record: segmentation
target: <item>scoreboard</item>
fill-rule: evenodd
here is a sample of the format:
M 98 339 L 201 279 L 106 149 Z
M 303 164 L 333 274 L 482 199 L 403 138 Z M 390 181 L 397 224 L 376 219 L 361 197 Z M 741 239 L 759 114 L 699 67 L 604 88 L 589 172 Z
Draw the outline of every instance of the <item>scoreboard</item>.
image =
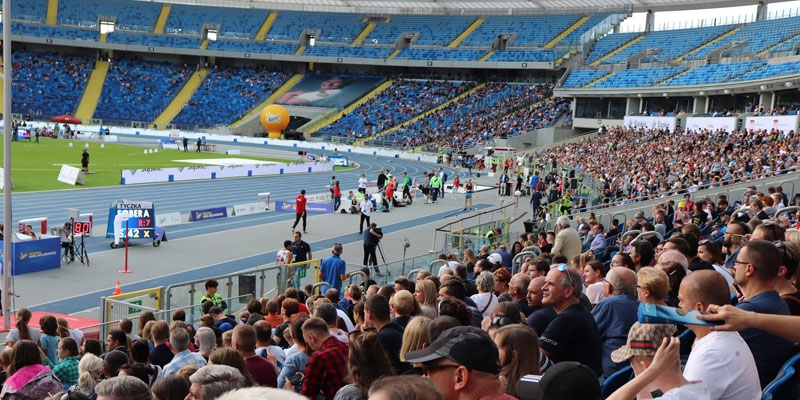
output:
M 140 239 L 155 240 L 155 217 L 154 206 L 152 202 L 129 201 L 118 201 L 111 204 L 109 215 L 107 237 L 111 238 L 115 237 L 133 239 Z M 127 213 L 128 217 L 127 221 L 122 221 L 119 231 L 113 233 L 114 227 L 114 221 L 117 215 Z

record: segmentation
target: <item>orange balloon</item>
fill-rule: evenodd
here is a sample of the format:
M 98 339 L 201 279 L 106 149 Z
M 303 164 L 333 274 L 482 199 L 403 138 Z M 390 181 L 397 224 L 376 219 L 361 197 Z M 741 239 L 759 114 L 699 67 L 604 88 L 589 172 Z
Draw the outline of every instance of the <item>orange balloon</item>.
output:
M 290 117 L 287 109 L 280 105 L 272 104 L 265 107 L 260 114 L 260 123 L 268 131 L 268 138 L 273 139 L 279 139 L 283 130 L 287 127 L 290 121 Z

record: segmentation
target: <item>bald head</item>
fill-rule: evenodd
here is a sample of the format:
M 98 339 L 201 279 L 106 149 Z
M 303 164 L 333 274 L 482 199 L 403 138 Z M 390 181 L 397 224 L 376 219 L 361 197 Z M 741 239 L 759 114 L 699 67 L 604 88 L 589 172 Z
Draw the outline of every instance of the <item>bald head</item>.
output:
M 545 282 L 545 276 L 539 276 L 531 280 L 528 286 L 527 293 L 527 297 L 528 305 L 533 308 L 536 309 L 543 307 L 542 300 L 542 288 Z
M 730 291 L 727 286 L 727 282 L 721 274 L 715 270 L 699 270 L 691 273 L 682 280 L 679 291 L 679 297 L 682 308 L 694 310 L 705 311 L 710 304 L 721 305 L 730 304 Z
M 614 295 L 636 295 L 636 287 L 637 281 L 636 274 L 633 270 L 626 268 L 612 268 L 607 275 L 606 279 L 612 287 Z

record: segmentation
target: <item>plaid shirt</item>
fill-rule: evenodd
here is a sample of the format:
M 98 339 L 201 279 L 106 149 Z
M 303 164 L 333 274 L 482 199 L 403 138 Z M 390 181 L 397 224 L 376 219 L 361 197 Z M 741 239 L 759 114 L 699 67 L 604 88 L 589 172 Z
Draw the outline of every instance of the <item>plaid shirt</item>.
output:
M 321 391 L 327 400 L 332 400 L 339 389 L 346 384 L 347 375 L 348 349 L 348 345 L 332 336 L 325 340 L 319 350 L 315 351 L 309 360 L 306 366 L 301 394 L 309 398 L 315 398 Z
M 77 384 L 79 375 L 79 359 L 75 356 L 69 356 L 69 357 L 62 359 L 60 363 L 52 369 L 52 373 L 58 378 L 65 387 L 68 387 Z

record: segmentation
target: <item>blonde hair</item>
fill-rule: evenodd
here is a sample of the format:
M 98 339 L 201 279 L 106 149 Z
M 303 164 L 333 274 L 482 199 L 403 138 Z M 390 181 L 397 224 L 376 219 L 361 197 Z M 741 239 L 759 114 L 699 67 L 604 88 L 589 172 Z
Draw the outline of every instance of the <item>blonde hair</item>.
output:
M 669 292 L 669 279 L 666 272 L 658 268 L 650 267 L 642 267 L 637 273 L 637 285 L 644 290 L 648 291 L 651 298 L 655 300 L 663 300 Z
M 417 281 L 416 284 L 415 289 L 421 291 L 424 295 L 425 298 L 422 306 L 426 306 L 430 307 L 435 310 L 438 308 L 438 294 L 436 289 L 436 285 L 432 280 L 423 279 L 425 280 Z
M 400 290 L 392 296 L 391 303 L 394 307 L 395 311 L 398 315 L 409 315 L 413 313 L 415 307 L 414 304 L 414 298 L 412 294 L 407 290 Z
M 83 389 L 86 390 L 90 393 L 94 391 L 94 388 L 99 382 L 103 373 L 103 368 L 104 364 L 102 359 L 91 353 L 85 353 L 81 358 L 79 365 L 79 371 L 78 386 Z
M 427 330 L 432 320 L 430 318 L 423 316 L 417 316 L 410 320 L 404 331 L 399 356 L 401 361 L 405 361 L 405 355 L 406 353 L 422 349 L 427 340 Z

